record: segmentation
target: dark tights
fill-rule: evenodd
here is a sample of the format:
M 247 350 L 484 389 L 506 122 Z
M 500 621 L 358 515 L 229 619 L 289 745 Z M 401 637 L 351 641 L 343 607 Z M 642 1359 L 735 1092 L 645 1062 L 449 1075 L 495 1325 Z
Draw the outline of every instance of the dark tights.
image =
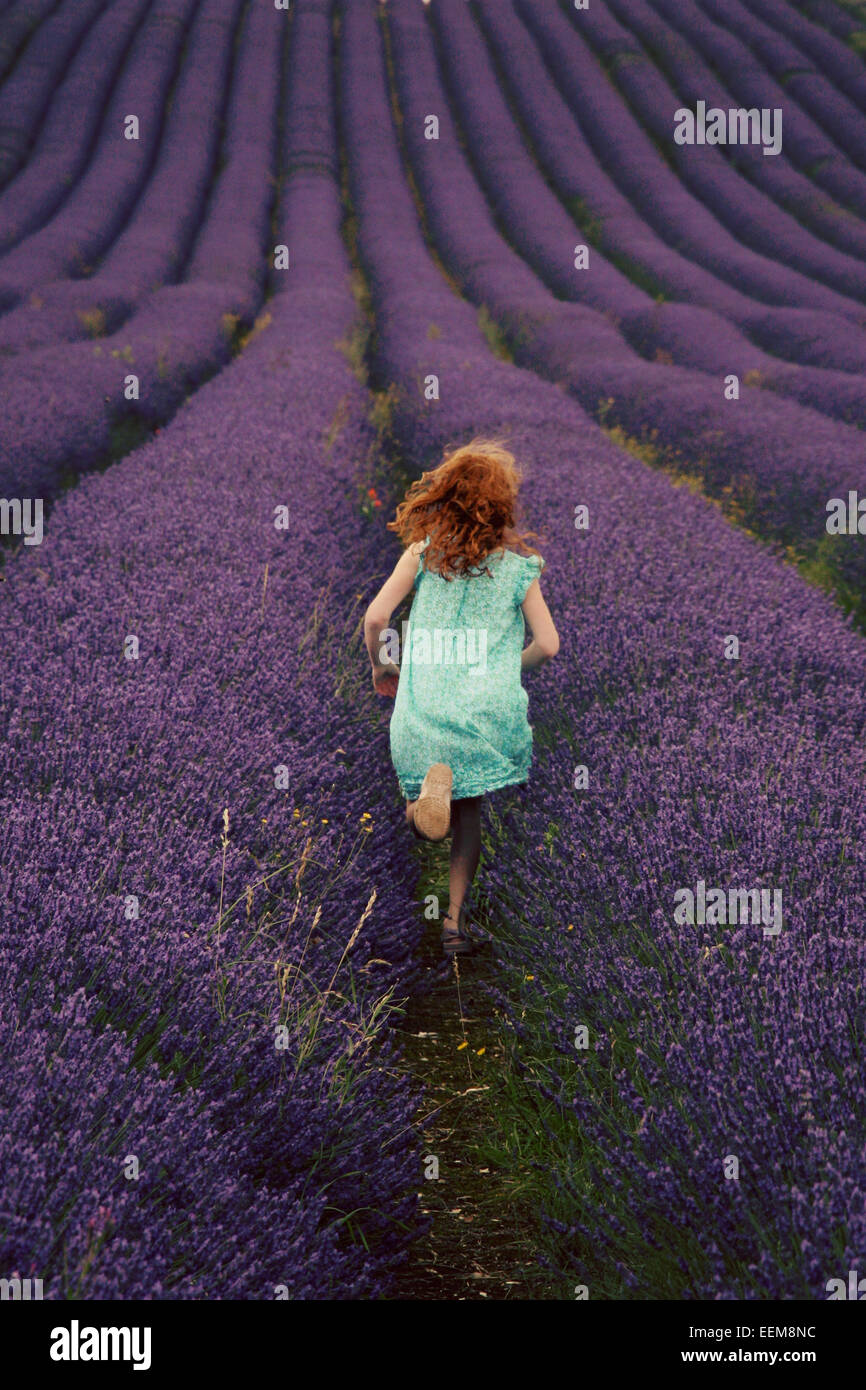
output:
M 449 887 L 449 909 L 447 918 L 455 927 L 467 892 L 473 881 L 479 862 L 481 846 L 481 815 L 483 795 L 452 800 L 451 805 L 451 841 Z M 407 801 L 407 820 L 411 824 L 413 802 Z

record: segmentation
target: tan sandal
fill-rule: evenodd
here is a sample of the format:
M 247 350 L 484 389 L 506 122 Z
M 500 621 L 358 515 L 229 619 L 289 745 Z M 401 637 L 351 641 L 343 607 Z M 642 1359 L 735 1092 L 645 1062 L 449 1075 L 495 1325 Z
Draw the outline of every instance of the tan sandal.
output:
M 447 764 L 432 764 L 424 778 L 418 798 L 412 809 L 412 817 L 415 828 L 423 838 L 438 842 L 447 836 L 451 822 L 451 792 L 454 778 L 451 769 Z

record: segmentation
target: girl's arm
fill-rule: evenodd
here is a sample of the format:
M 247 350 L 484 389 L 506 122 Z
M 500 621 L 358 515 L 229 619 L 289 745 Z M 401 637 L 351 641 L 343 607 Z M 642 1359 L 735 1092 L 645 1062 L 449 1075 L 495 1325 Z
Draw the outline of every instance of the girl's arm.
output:
M 379 591 L 366 610 L 364 622 L 364 637 L 372 668 L 374 687 L 381 693 L 393 696 L 396 692 L 397 677 L 400 668 L 380 660 L 381 634 L 389 625 L 393 611 L 412 589 L 423 542 L 418 542 L 408 548 L 397 563 L 391 575 Z
M 522 650 L 521 661 L 522 670 L 531 669 L 554 657 L 559 649 L 559 637 L 548 607 L 542 594 L 539 581 L 535 578 L 530 585 L 522 603 L 521 607 L 532 634 L 532 641 Z

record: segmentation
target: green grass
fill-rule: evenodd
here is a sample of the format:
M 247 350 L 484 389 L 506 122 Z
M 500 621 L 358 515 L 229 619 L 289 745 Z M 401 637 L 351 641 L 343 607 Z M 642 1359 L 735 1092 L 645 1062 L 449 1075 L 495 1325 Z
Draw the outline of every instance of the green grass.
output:
M 483 303 L 478 309 L 477 322 L 494 356 L 503 361 L 513 363 L 514 358 L 505 335 L 486 307 Z

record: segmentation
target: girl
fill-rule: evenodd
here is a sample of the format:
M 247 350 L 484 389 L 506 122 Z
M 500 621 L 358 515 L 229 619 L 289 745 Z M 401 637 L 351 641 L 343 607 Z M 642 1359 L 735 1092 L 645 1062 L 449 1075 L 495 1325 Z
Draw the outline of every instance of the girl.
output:
M 538 581 L 544 561 L 515 529 L 515 512 L 521 477 L 513 456 L 497 441 L 478 438 L 446 455 L 441 465 L 412 484 L 389 525 L 408 547 L 365 614 L 365 637 L 376 692 L 396 699 L 390 726 L 391 756 L 406 803 L 406 820 L 419 838 L 441 840 L 452 830 L 448 913 L 443 922 L 442 943 L 446 955 L 472 952 L 474 941 L 465 924 L 464 898 L 477 870 L 481 844 L 481 805 L 485 792 L 527 781 L 533 743 L 521 673 L 557 655 L 560 641 Z M 416 592 L 397 661 L 397 635 L 389 626 L 392 613 L 415 585 Z M 524 650 L 525 616 L 533 639 Z

